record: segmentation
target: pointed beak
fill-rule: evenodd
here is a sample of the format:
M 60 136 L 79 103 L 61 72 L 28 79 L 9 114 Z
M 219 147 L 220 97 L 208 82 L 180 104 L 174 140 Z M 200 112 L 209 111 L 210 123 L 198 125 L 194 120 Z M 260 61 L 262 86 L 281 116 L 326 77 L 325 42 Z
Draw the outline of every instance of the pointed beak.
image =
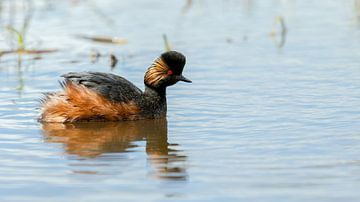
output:
M 193 82 L 182 75 L 179 75 L 177 79 L 180 81 L 183 81 L 188 83 L 192 83 Z

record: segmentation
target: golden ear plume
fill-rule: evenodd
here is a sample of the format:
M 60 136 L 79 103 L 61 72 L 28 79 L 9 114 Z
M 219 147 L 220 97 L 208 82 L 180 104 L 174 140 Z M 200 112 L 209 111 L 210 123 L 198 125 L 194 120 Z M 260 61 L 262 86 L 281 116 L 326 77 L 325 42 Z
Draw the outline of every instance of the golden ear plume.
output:
M 169 68 L 162 58 L 160 56 L 159 58 L 155 60 L 153 64 L 150 66 L 145 74 L 145 76 L 144 80 L 147 85 L 151 86 L 155 86 L 163 79 L 167 76 L 167 71 L 168 73 Z

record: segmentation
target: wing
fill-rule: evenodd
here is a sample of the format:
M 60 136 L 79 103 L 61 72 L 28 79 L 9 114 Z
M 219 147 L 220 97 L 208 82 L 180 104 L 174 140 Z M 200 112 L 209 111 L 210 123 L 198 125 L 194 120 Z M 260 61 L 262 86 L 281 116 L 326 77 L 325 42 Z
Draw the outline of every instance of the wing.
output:
M 142 93 L 142 91 L 133 84 L 124 78 L 113 74 L 97 72 L 72 72 L 62 75 L 66 80 L 66 81 L 70 81 L 75 84 L 82 85 L 99 93 L 103 96 L 111 100 L 118 102 L 126 102 L 135 101 L 139 99 Z

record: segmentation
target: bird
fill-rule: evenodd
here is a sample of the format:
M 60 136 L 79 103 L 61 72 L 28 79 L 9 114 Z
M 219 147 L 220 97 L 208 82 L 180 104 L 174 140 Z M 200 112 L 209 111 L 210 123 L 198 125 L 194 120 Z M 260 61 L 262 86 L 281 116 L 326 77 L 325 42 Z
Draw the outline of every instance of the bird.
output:
M 168 51 L 161 54 L 148 68 L 144 76 L 144 83 L 145 87 L 144 91 L 141 90 L 128 80 L 120 76 L 111 73 L 95 72 L 88 71 L 86 72 L 71 72 L 61 75 L 65 80 L 60 82 L 63 91 L 52 93 L 46 93 L 40 100 L 40 109 L 41 113 L 38 122 L 66 123 L 98 121 L 121 121 L 162 118 L 166 117 L 167 112 L 166 89 L 180 81 L 191 83 L 192 81 L 183 76 L 182 73 L 186 62 L 186 58 L 182 53 L 175 51 Z

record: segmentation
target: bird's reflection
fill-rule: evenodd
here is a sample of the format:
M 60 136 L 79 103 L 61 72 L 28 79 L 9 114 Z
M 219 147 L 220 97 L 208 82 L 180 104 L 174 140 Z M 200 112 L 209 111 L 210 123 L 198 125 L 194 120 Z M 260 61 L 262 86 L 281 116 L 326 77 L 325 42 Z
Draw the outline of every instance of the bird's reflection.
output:
M 84 158 L 97 158 L 103 154 L 110 153 L 117 153 L 128 152 L 132 147 L 137 147 L 135 141 L 146 141 L 146 152 L 153 171 L 151 175 L 157 178 L 175 180 L 186 180 L 187 176 L 185 163 L 187 157 L 181 154 L 182 152 L 172 148 L 178 145 L 175 144 L 169 144 L 167 138 L 167 119 L 158 119 L 154 120 L 148 120 L 121 122 L 78 123 L 76 124 L 69 124 L 47 123 L 42 125 L 44 138 L 46 142 L 58 143 L 62 143 L 64 146 L 65 153 L 78 156 Z

